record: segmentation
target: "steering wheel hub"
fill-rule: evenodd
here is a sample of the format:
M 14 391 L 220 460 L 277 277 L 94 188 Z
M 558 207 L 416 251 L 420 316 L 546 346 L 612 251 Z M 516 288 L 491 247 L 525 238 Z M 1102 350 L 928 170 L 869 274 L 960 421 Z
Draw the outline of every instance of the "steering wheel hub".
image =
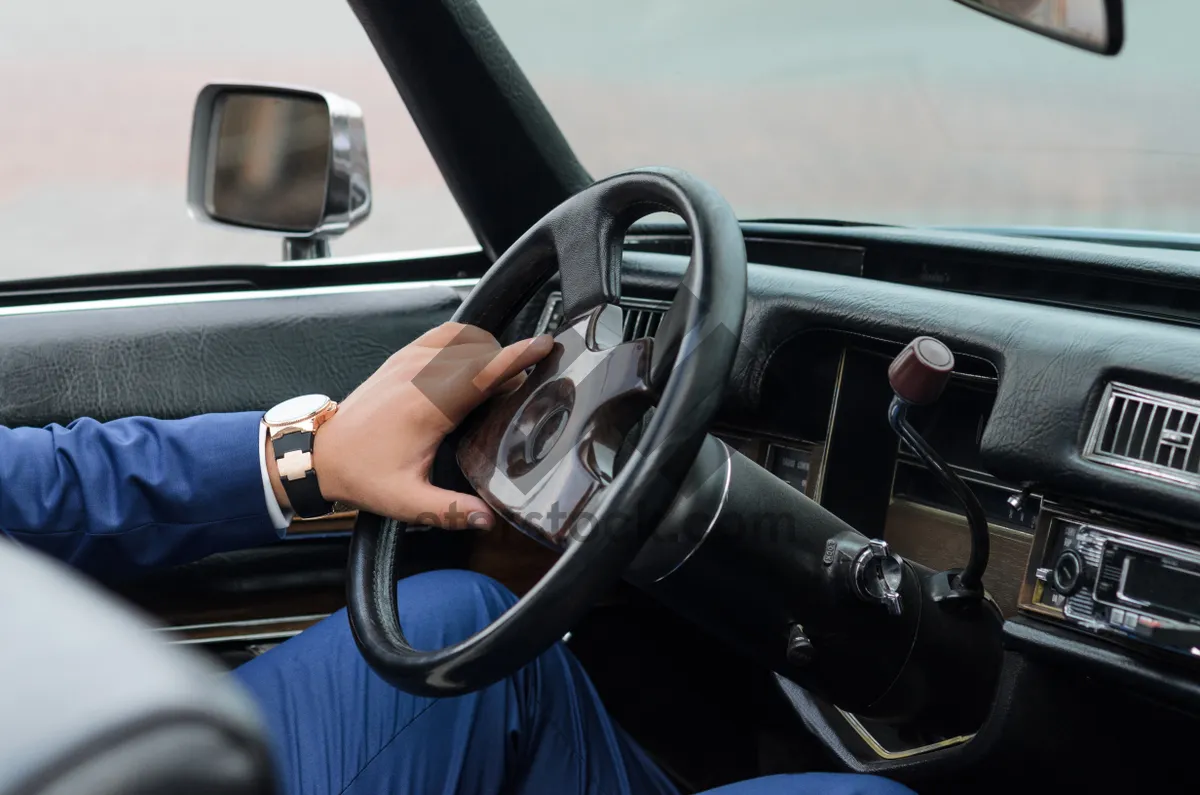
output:
M 569 540 L 572 524 L 585 513 L 586 504 L 613 476 L 613 460 L 628 430 L 651 404 L 649 374 L 652 342 L 637 340 L 598 350 L 596 328 L 608 313 L 605 307 L 598 307 L 556 333 L 554 350 L 518 390 L 497 400 L 470 423 L 458 447 L 458 461 L 466 478 L 485 500 L 508 521 L 539 540 L 562 548 Z

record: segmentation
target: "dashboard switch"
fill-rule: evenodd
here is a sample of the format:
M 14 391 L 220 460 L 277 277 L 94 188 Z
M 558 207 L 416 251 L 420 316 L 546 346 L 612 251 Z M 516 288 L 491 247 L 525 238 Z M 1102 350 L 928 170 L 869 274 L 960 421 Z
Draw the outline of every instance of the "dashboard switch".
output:
M 947 346 L 933 337 L 921 336 L 911 341 L 892 362 L 888 369 L 889 382 L 896 395 L 910 404 L 923 405 L 936 401 L 940 396 L 954 369 L 955 362 L 953 354 Z
M 790 631 L 786 653 L 786 658 L 789 663 L 798 667 L 803 667 L 812 662 L 815 656 L 815 649 L 812 642 L 805 633 L 800 625 L 794 625 Z

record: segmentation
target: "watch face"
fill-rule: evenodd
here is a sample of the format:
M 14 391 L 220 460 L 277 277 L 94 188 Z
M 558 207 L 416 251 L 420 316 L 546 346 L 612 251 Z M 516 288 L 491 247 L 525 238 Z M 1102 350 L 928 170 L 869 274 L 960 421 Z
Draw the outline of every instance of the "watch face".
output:
M 292 398 L 281 403 L 266 412 L 264 419 L 268 425 L 281 425 L 297 422 L 314 414 L 331 401 L 327 396 L 318 394 L 311 394 Z

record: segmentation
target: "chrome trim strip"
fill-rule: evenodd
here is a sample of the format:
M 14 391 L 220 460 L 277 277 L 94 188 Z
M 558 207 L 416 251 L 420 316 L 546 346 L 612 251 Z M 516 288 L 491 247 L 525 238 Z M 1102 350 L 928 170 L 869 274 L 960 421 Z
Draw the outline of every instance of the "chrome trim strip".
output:
M 1139 401 L 1133 416 L 1133 420 L 1131 424 L 1129 436 L 1126 442 L 1124 452 L 1120 455 L 1126 459 L 1131 457 L 1131 451 L 1134 441 L 1134 432 L 1138 425 L 1144 409 L 1148 405 L 1146 401 Z
M 832 437 L 836 424 L 836 415 L 841 394 L 844 375 L 844 368 L 847 356 L 848 346 L 842 346 L 837 369 L 824 442 L 821 455 L 820 468 L 812 492 L 812 500 L 820 505 L 822 501 L 827 460 L 832 444 Z M 895 469 L 893 469 L 893 482 L 892 487 L 894 490 Z
M 730 489 L 732 470 L 732 459 L 733 451 L 726 442 L 718 438 L 718 442 L 725 448 L 727 456 L 725 464 L 725 475 L 720 499 L 717 508 L 709 522 L 701 538 L 697 542 L 677 564 L 664 574 L 654 580 L 655 584 L 662 581 L 683 567 L 687 562 L 703 544 L 715 526 L 722 513 L 727 502 Z
M 836 708 L 852 728 L 878 757 L 888 760 L 895 760 L 907 758 L 965 743 L 971 740 L 976 735 L 972 734 L 956 736 L 937 742 L 903 751 L 890 751 L 883 747 L 852 713 Z
M 664 311 L 669 310 L 672 302 L 658 299 L 652 299 L 633 297 L 622 297 L 619 303 L 623 308 L 646 309 Z
M 169 636 L 184 632 L 225 629 L 230 631 L 217 636 L 196 638 L 178 637 L 169 637 L 168 642 L 177 645 L 188 645 L 211 644 L 226 642 L 260 640 L 286 638 L 299 634 L 303 630 L 270 628 L 304 621 L 315 623 L 328 617 L 330 613 L 319 613 L 293 616 L 284 616 L 275 618 L 156 627 L 153 632 Z M 237 629 L 258 630 L 246 632 L 236 632 Z
M 81 311 L 182 305 L 187 304 L 305 297 L 428 289 L 436 287 L 451 288 L 473 288 L 479 279 L 473 278 L 456 279 L 428 280 L 371 284 L 337 285 L 314 287 L 148 296 L 68 302 L 49 304 L 0 307 L 0 317 Z
M 189 625 L 167 626 L 157 628 L 157 631 L 172 632 L 188 631 L 223 628 L 254 627 L 308 620 L 318 620 L 328 617 L 329 613 L 320 613 L 291 616 L 286 616 L 261 619 L 193 624 Z
M 375 264 L 482 253 L 480 246 L 462 246 L 435 248 L 373 254 L 320 258 L 305 260 L 284 260 L 267 263 L 269 267 L 278 267 L 287 268 L 335 265 Z
M 285 640 L 300 634 L 305 630 L 285 630 L 274 632 L 267 632 L 243 635 L 220 636 L 209 638 L 185 638 L 167 640 L 172 645 L 207 645 L 231 642 L 245 642 L 271 640 Z

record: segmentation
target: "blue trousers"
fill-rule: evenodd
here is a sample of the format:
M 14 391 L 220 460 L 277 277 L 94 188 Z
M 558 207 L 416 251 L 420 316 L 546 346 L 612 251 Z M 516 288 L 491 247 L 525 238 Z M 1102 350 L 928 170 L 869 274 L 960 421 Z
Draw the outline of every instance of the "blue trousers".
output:
M 259 704 L 275 749 L 284 795 L 500 795 L 678 795 L 675 787 L 629 736 L 609 718 L 583 668 L 564 645 L 558 644 L 517 674 L 477 693 L 447 699 L 420 698 L 391 688 L 369 669 L 355 646 L 344 611 L 239 668 L 235 673 Z M 433 649 L 456 642 L 476 632 L 515 603 L 516 598 L 496 582 L 470 572 L 438 571 L 407 578 L 398 584 L 399 612 L 407 636 L 416 648 Z M 712 791 L 711 795 L 897 795 L 909 789 L 878 777 L 831 774 L 766 777 Z

